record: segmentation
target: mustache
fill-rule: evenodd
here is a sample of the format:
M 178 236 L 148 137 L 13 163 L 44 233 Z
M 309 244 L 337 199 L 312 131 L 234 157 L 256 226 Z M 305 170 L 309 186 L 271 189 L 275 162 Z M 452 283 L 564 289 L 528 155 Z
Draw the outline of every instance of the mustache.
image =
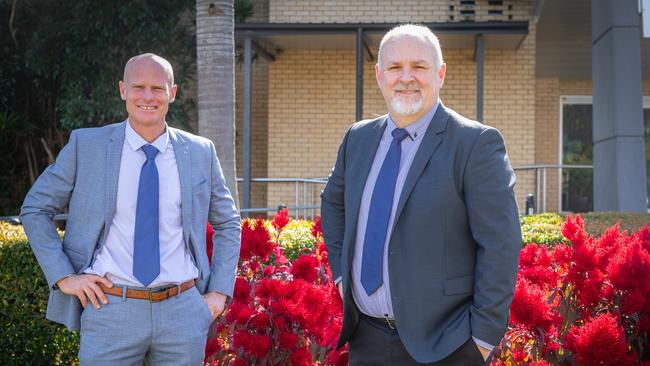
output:
M 394 90 L 398 92 L 403 91 L 419 91 L 420 88 L 419 87 L 416 83 L 407 83 L 409 84 L 399 83 L 401 84 L 397 84 Z

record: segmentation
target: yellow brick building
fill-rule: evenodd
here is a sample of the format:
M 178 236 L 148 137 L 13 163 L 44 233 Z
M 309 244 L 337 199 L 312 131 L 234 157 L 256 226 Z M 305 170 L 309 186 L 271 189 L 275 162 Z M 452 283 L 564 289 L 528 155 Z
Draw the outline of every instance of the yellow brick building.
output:
M 346 130 L 356 120 L 357 50 L 355 27 L 363 29 L 363 69 L 362 118 L 372 118 L 386 113 L 386 107 L 376 84 L 374 73 L 378 41 L 391 24 L 411 22 L 428 24 L 440 38 L 448 74 L 440 96 L 445 105 L 470 118 L 477 118 L 477 61 L 477 34 L 484 34 L 482 122 L 496 127 L 503 133 L 512 164 L 517 168 L 517 199 L 522 212 L 529 192 L 535 195 L 539 210 L 556 211 L 580 211 L 586 202 L 583 194 L 573 192 L 567 177 L 568 169 L 561 175 L 559 169 L 522 169 L 528 166 L 567 163 L 562 157 L 567 154 L 567 133 L 562 131 L 563 109 L 576 100 L 587 103 L 591 94 L 591 72 L 567 72 L 560 60 L 555 72 L 548 60 L 555 60 L 553 52 L 561 52 L 562 34 L 549 41 L 560 19 L 544 20 L 540 1 L 526 0 L 428 0 L 358 0 L 264 0 L 255 2 L 254 14 L 246 23 L 236 25 L 237 42 L 241 45 L 246 37 L 252 39 L 255 58 L 252 64 L 251 127 L 251 178 L 326 177 L 332 167 L 340 141 Z M 251 207 L 268 207 L 318 204 L 318 193 L 322 186 L 317 184 L 274 183 L 252 182 Z M 245 65 L 237 65 L 237 169 L 239 178 L 243 176 L 243 122 Z M 562 11 L 563 4 L 549 0 L 542 10 L 546 12 Z M 492 31 L 516 24 L 523 31 Z M 650 95 L 650 82 L 643 83 L 643 95 Z M 589 40 L 582 46 L 589 52 Z M 589 1 L 577 1 L 584 6 Z M 567 126 L 574 122 L 565 120 Z

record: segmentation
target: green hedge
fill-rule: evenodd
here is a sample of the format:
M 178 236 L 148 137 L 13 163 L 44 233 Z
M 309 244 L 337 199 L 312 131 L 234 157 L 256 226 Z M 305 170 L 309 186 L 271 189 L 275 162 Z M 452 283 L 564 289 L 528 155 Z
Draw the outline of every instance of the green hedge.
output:
M 78 365 L 77 357 L 79 342 L 78 333 L 67 331 L 66 327 L 44 320 L 48 295 L 47 284 L 26 239 L 22 227 L 0 222 L 0 315 L 0 365 Z

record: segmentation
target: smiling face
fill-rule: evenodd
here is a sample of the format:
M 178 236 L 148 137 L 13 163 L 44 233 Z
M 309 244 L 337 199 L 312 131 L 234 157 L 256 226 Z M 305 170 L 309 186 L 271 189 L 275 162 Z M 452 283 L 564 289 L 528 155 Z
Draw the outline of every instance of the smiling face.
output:
M 402 35 L 389 40 L 383 46 L 381 51 L 380 63 L 376 65 L 376 76 L 379 87 L 386 102 L 391 116 L 401 128 L 416 121 L 430 110 L 438 100 L 440 90 L 444 82 L 446 67 L 444 63 L 437 69 L 435 50 L 428 42 L 416 36 Z
M 173 102 L 175 98 L 177 86 L 173 84 L 173 77 L 170 67 L 162 62 L 155 56 L 143 55 L 130 60 L 125 68 L 124 80 L 119 82 L 120 96 L 125 102 L 129 120 L 134 129 L 164 126 L 169 104 Z

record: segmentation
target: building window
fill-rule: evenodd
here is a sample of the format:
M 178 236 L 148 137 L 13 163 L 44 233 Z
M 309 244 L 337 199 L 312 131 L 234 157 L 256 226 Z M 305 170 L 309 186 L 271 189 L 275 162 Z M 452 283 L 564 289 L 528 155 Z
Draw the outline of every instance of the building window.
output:
M 561 98 L 560 117 L 561 130 L 560 163 L 564 165 L 593 165 L 592 96 L 565 96 Z M 593 211 L 593 169 L 579 168 L 564 168 L 561 175 L 560 190 L 560 206 L 562 212 L 584 212 Z M 645 142 L 647 185 L 647 194 L 650 198 L 650 97 L 643 97 L 643 112 L 645 135 Z

